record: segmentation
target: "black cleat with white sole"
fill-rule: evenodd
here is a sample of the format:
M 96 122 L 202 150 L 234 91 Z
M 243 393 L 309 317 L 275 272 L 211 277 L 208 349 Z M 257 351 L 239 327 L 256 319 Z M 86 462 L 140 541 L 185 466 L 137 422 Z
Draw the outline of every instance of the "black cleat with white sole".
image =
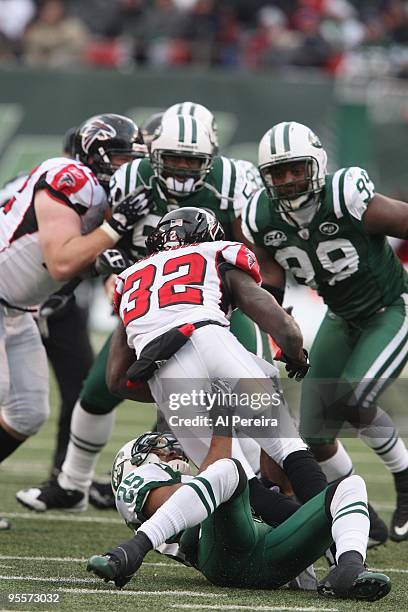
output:
M 87 498 L 86 494 L 78 490 L 71 490 L 62 488 L 55 479 L 45 484 L 38 487 L 18 491 L 16 495 L 17 501 L 28 509 L 40 512 L 44 512 L 51 509 L 61 509 L 70 512 L 80 512 L 86 510 L 87 506 Z
M 132 578 L 142 564 L 144 558 L 148 551 L 152 549 L 152 545 L 148 537 L 144 533 L 140 532 L 131 539 L 114 548 L 103 555 L 94 555 L 88 560 L 87 567 L 87 571 L 92 572 L 97 576 L 105 580 L 105 582 L 113 581 L 118 588 L 125 586 Z
M 400 542 L 408 539 L 408 492 L 400 491 L 397 490 L 397 505 L 391 520 L 390 531 L 390 539 L 396 542 Z
M 364 565 L 360 553 L 352 551 L 341 554 L 338 565 L 319 583 L 317 588 L 319 595 L 330 598 L 335 598 L 364 601 L 376 601 L 387 595 L 391 589 L 391 581 L 387 575 L 377 572 L 372 572 L 367 570 Z

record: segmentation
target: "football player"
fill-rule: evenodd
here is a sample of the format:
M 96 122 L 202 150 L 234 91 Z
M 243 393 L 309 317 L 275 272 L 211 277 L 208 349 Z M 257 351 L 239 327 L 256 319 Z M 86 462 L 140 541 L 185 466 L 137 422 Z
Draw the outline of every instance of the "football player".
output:
M 259 168 L 265 186 L 249 202 L 243 214 L 243 232 L 260 262 L 263 278 L 275 295 L 283 297 L 286 271 L 291 271 L 296 282 L 316 288 L 329 307 L 311 349 L 311 370 L 303 385 L 301 404 L 301 433 L 308 442 L 330 482 L 353 472 L 352 460 L 336 436 L 345 420 L 357 428 L 360 437 L 378 456 L 392 473 L 397 493 L 397 506 L 391 522 L 390 537 L 397 542 L 408 538 L 408 452 L 392 420 L 378 405 L 379 396 L 402 371 L 408 357 L 407 275 L 388 243 L 386 235 L 404 238 L 408 236 L 408 205 L 376 193 L 373 183 L 365 170 L 359 167 L 343 168 L 327 175 L 327 155 L 319 139 L 307 126 L 294 122 L 284 122 L 276 125 L 265 134 L 259 145 Z M 377 521 L 379 543 L 387 538 L 386 527 Z
M 148 213 L 120 243 L 132 259 L 138 259 L 146 254 L 145 243 L 148 236 L 168 209 L 195 204 L 213 211 L 223 226 L 229 238 L 239 231 L 240 223 L 237 216 L 247 198 L 245 176 L 237 170 L 236 163 L 224 157 L 214 157 L 213 152 L 214 143 L 206 128 L 192 116 L 170 116 L 163 120 L 151 143 L 150 159 L 140 159 L 124 165 L 112 176 L 110 196 L 114 205 L 124 205 L 128 198 L 145 198 L 153 201 L 153 206 Z M 46 510 L 56 506 L 80 509 L 85 507 L 95 465 L 100 452 L 110 437 L 114 418 L 114 409 L 121 401 L 107 389 L 105 378 L 106 365 L 110 342 L 109 337 L 92 366 L 74 410 L 71 425 L 71 438 L 67 454 L 58 483 L 31 489 L 31 495 L 24 494 L 25 504 L 37 510 Z M 257 326 L 241 312 L 234 311 L 231 322 L 232 330 L 243 344 L 255 354 L 270 357 L 270 349 L 266 333 L 262 337 Z M 93 503 L 102 507 L 111 505 L 110 496 L 102 497 L 96 486 L 91 496 Z M 173 167 L 174 158 L 181 167 Z M 72 495 L 69 491 L 75 491 L 79 495 Z M 19 492 L 18 499 L 23 500 Z M 163 170 L 163 159 L 166 165 Z
M 239 461 L 231 458 L 231 439 L 218 434 L 216 427 L 208 455 L 197 476 L 192 476 L 185 455 L 174 437 L 168 434 L 147 433 L 125 445 L 117 454 L 112 468 L 112 482 L 118 511 L 131 529 L 136 531 L 134 537 L 113 548 L 103 555 L 94 555 L 88 560 L 87 569 L 106 581 L 113 581 L 119 589 L 130 581 L 141 565 L 146 554 L 154 549 L 195 567 L 214 585 L 244 588 L 278 588 L 294 578 L 320 557 L 333 540 L 336 544 L 338 565 L 317 586 L 320 595 L 354 600 L 375 601 L 387 595 L 392 587 L 389 578 L 384 574 L 367 571 L 364 565 L 369 528 L 366 487 L 362 478 L 354 475 L 328 487 L 295 512 L 283 525 L 273 528 L 253 519 L 249 501 L 247 479 Z M 172 538 L 172 544 L 165 544 Z
M 1 367 L 0 394 L 2 409 L 0 419 L 0 461 L 4 460 L 28 437 L 36 433 L 48 415 L 48 369 L 44 347 L 32 316 L 33 306 L 43 301 L 49 294 L 58 289 L 68 280 L 83 272 L 92 264 L 99 253 L 116 244 L 123 234 L 146 212 L 143 201 L 127 208 L 117 207 L 109 221 L 103 221 L 107 205 L 106 191 L 110 176 L 120 164 L 134 157 L 134 143 L 138 130 L 133 122 L 119 115 L 106 114 L 92 118 L 81 125 L 76 135 L 75 147 L 77 159 L 72 160 L 62 157 L 48 159 L 32 170 L 23 184 L 0 210 L 0 363 Z

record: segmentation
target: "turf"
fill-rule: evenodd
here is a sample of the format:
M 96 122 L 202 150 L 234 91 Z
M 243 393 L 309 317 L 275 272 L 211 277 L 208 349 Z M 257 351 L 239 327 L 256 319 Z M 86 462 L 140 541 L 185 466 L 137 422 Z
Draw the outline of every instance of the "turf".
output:
M 115 511 L 99 511 L 92 509 L 76 516 L 66 513 L 35 514 L 24 510 L 15 500 L 14 494 L 18 489 L 39 483 L 47 477 L 54 442 L 58 401 L 53 383 L 51 389 L 52 416 L 40 433 L 21 447 L 2 467 L 0 474 L 2 490 L 0 510 L 12 520 L 12 530 L 0 532 L 0 610 L 109 610 L 126 607 L 139 611 L 176 610 L 362 610 L 390 611 L 407 609 L 408 593 L 408 542 L 398 544 L 391 542 L 368 553 L 368 567 L 383 569 L 392 579 L 392 590 L 389 596 L 374 604 L 345 602 L 318 598 L 315 594 L 290 592 L 286 590 L 270 591 L 223 589 L 211 586 L 199 573 L 153 553 L 149 554 L 137 577 L 119 593 L 111 584 L 106 584 L 86 572 L 86 560 L 91 554 L 103 552 L 109 547 L 129 537 L 131 533 L 122 523 Z M 370 499 L 388 523 L 395 500 L 391 479 L 377 458 L 357 440 L 348 440 L 347 445 L 352 454 L 357 472 L 366 478 Z M 106 478 L 114 454 L 124 442 L 149 428 L 155 419 L 152 408 L 126 402 L 119 410 L 113 437 L 104 452 L 98 465 L 98 475 Z M 53 594 L 59 601 L 39 603 L 15 603 L 15 594 Z M 321 578 L 326 570 L 324 560 L 315 564 Z

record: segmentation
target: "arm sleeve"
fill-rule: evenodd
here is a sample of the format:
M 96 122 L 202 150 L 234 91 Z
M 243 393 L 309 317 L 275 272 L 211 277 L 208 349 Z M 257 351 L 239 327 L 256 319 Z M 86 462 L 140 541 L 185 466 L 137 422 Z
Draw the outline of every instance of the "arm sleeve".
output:
M 98 182 L 95 176 L 88 168 L 77 162 L 72 161 L 71 163 L 62 164 L 58 167 L 50 170 L 43 175 L 37 185 L 37 189 L 43 189 L 47 191 L 52 198 L 60 201 L 73 209 L 81 216 L 85 214 L 90 208 L 97 207 L 104 205 L 106 201 L 106 196 L 102 187 Z
M 119 275 L 116 279 L 114 291 L 113 296 L 113 310 L 115 314 L 119 316 L 120 314 L 120 307 L 122 296 L 124 285 L 124 279 Z
M 361 221 L 369 203 L 375 195 L 375 187 L 367 172 L 363 169 L 359 167 L 351 167 L 347 169 L 344 178 L 344 185 L 343 189 L 345 206 L 352 217 L 360 221 Z
M 260 285 L 262 281 L 259 265 L 254 253 L 244 245 L 240 243 L 230 243 L 222 249 L 221 253 L 222 259 L 225 263 L 226 266 L 231 265 L 242 270 L 248 274 Z

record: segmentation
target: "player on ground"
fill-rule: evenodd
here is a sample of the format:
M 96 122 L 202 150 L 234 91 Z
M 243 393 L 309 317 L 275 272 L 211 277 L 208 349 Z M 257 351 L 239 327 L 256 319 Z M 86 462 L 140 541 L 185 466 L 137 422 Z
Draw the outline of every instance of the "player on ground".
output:
M 49 159 L 33 169 L 23 184 L 0 210 L 0 362 L 1 366 L 0 391 L 2 409 L 0 419 L 0 461 L 4 460 L 28 437 L 36 433 L 48 415 L 48 369 L 44 347 L 31 313 L 32 307 L 41 302 L 52 292 L 60 288 L 67 280 L 78 275 L 91 265 L 99 253 L 114 245 L 127 230 L 146 212 L 143 207 L 117 208 L 110 221 L 102 223 L 107 206 L 106 185 L 114 169 L 134 156 L 133 144 L 138 131 L 133 122 L 122 116 L 108 114 L 94 117 L 83 124 L 77 132 L 76 160 L 68 160 L 63 157 Z
M 378 194 L 365 170 L 358 167 L 343 168 L 331 174 L 326 174 L 327 157 L 319 139 L 308 127 L 294 122 L 284 122 L 276 125 L 265 134 L 259 145 L 259 167 L 265 187 L 251 199 L 243 215 L 243 232 L 259 259 L 265 282 L 283 292 L 285 284 L 285 271 L 291 271 L 296 281 L 316 288 L 329 308 L 313 344 L 311 355 L 311 371 L 302 388 L 301 415 L 301 433 L 309 443 L 330 482 L 352 473 L 352 461 L 336 435 L 345 419 L 358 429 L 361 439 L 376 452 L 393 475 L 397 494 L 397 506 L 391 522 L 390 537 L 397 541 L 408 538 L 408 452 L 391 419 L 378 405 L 378 397 L 400 373 L 407 361 L 408 351 L 407 302 L 407 275 L 389 245 L 385 235 L 405 238 L 408 234 L 408 205 Z M 387 538 L 386 528 L 377 522 L 379 543 Z
M 193 478 L 183 452 L 173 437 L 166 434 L 147 433 L 125 445 L 116 456 L 112 472 L 112 481 L 118 510 L 128 526 L 136 531 L 136 535 L 103 555 L 95 555 L 89 559 L 87 569 L 106 581 L 112 581 L 120 588 L 131 580 L 149 550 L 155 549 L 194 566 L 213 584 L 220 586 L 276 589 L 290 581 L 320 557 L 333 540 L 336 544 L 338 564 L 318 586 L 319 595 L 330 597 L 374 601 L 387 595 L 391 587 L 390 579 L 383 574 L 367 571 L 364 565 L 369 528 L 365 482 L 358 476 L 351 476 L 327 488 L 308 502 L 282 525 L 275 529 L 252 519 L 246 476 L 238 460 L 223 457 L 231 457 L 231 438 L 217 435 L 216 427 L 208 455 L 197 476 Z M 164 544 L 171 538 L 178 543 Z

